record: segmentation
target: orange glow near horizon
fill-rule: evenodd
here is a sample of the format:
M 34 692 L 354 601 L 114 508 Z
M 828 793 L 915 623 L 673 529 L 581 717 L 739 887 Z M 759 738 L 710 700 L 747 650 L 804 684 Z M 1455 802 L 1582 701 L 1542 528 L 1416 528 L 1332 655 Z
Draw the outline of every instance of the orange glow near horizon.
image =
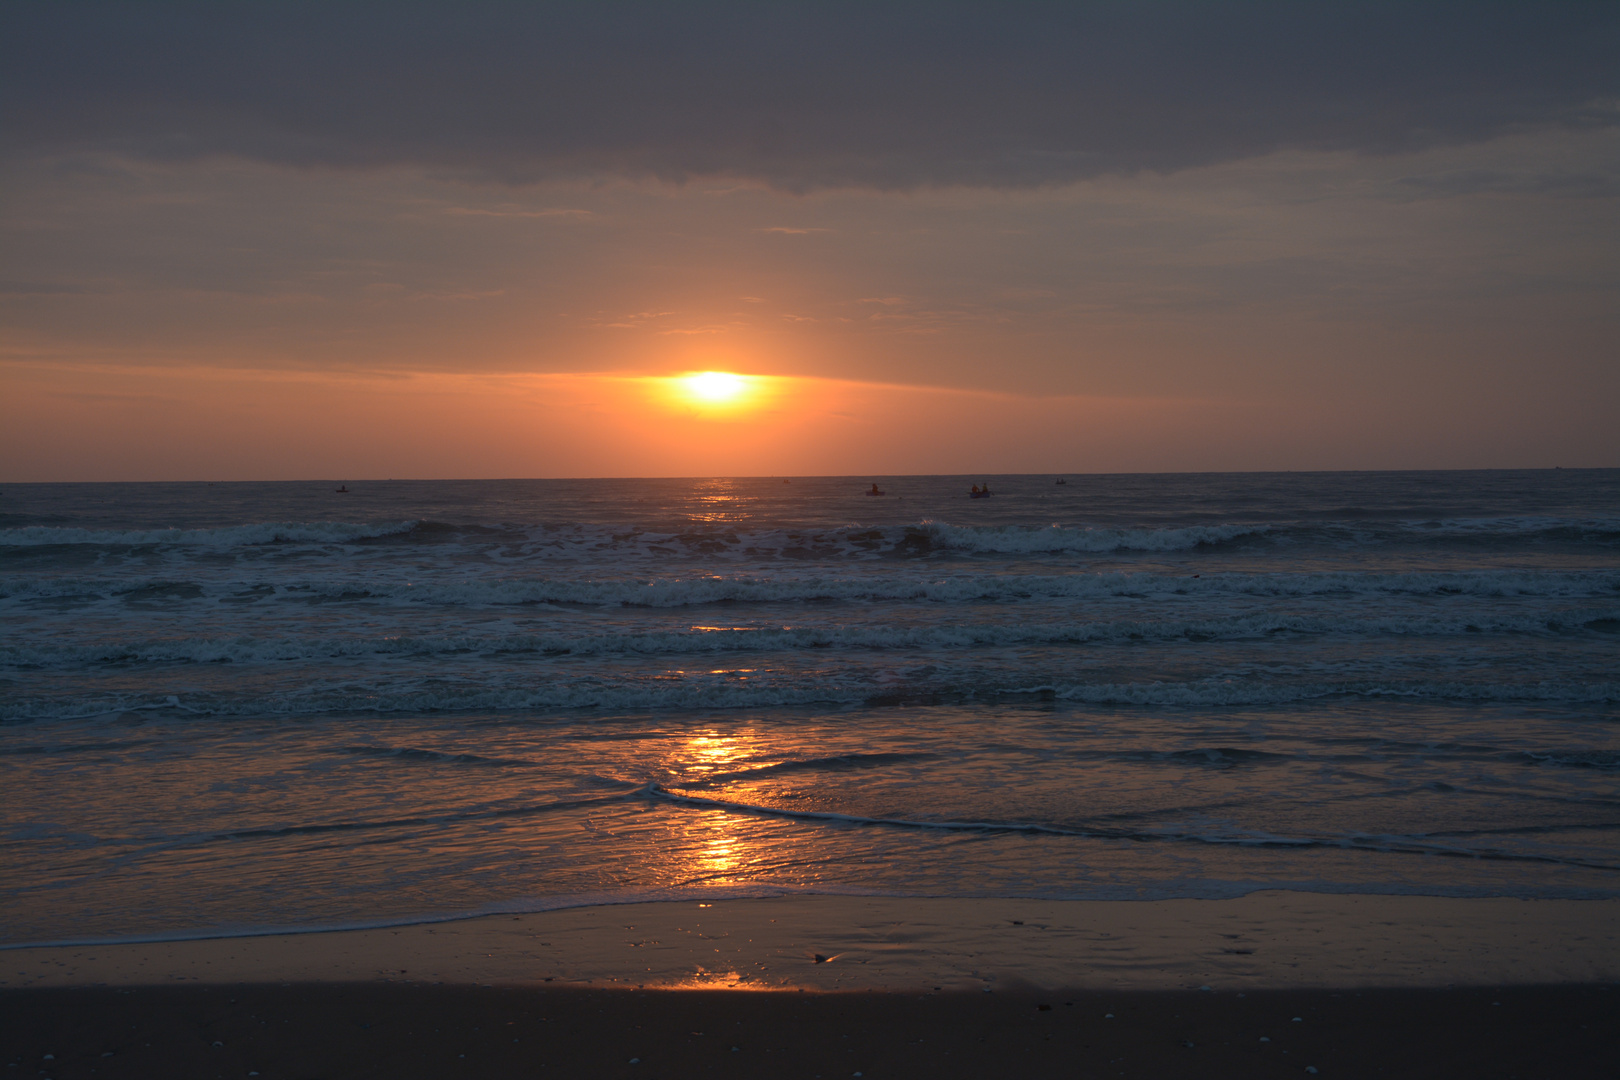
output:
M 1231 471 L 1266 467 L 1284 447 L 1301 468 L 1341 467 L 1365 427 L 1373 407 L 1188 398 L 1032 397 L 972 390 L 730 371 L 714 388 L 737 391 L 719 400 L 693 393 L 693 378 L 711 373 L 699 367 L 667 374 L 307 370 L 127 365 L 0 359 L 0 481 L 17 482 L 92 480 L 246 480 L 644 476 L 711 477 L 955 473 L 1174 471 L 1190 462 Z M 1437 466 L 1458 467 L 1473 459 L 1444 457 L 1473 421 L 1466 411 L 1432 428 L 1432 444 L 1392 444 L 1391 454 L 1431 453 Z M 729 520 L 741 505 L 723 484 L 700 492 L 710 520 Z M 1402 457 L 1362 461 L 1372 467 L 1395 467 Z

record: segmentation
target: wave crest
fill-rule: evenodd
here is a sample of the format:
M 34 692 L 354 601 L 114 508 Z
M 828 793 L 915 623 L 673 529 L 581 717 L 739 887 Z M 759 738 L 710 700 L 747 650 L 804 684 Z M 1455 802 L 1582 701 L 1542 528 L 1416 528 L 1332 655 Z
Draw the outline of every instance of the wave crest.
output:
M 0 530 L 0 547 L 32 547 L 90 545 L 119 547 L 138 546 L 171 546 L 222 549 L 280 543 L 342 544 L 411 532 L 421 523 L 413 520 L 375 523 L 318 522 L 312 523 L 266 523 L 199 529 L 106 530 L 75 527 L 30 526 Z

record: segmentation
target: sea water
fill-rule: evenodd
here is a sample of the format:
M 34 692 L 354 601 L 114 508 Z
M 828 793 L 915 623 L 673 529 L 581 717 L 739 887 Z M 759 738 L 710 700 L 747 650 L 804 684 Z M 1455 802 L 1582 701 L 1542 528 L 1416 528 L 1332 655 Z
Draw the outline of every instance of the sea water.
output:
M 1620 470 L 1530 472 L 406 482 L 310 483 L 12 485 L 0 491 L 0 942 L 91 941 L 395 923 L 598 902 L 810 892 L 1068 898 L 1226 897 L 1264 888 L 1470 896 L 1620 896 Z

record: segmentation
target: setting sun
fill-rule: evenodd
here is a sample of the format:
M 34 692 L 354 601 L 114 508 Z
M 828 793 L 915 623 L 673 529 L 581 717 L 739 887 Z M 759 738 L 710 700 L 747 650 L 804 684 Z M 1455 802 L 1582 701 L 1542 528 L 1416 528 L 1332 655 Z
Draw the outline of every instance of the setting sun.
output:
M 687 394 L 698 401 L 717 404 L 729 402 L 735 399 L 747 389 L 748 381 L 742 376 L 727 372 L 706 371 L 687 376 L 682 380 Z
M 755 413 L 775 396 L 773 392 L 778 381 L 772 377 L 748 375 L 724 371 L 706 370 L 647 380 L 648 384 L 659 387 L 664 400 L 683 414 L 704 419 L 740 419 Z

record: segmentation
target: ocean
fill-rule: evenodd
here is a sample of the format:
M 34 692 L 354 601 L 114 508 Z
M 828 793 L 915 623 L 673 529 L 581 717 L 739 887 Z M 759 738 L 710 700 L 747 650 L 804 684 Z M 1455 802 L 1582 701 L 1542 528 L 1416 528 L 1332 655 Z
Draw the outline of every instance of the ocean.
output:
M 804 893 L 1075 899 L 1222 898 L 1260 890 L 1613 899 L 1620 884 L 1620 469 L 1490 472 L 448 481 L 68 484 L 0 488 L 0 944 L 141 940 L 400 924 L 608 902 Z

